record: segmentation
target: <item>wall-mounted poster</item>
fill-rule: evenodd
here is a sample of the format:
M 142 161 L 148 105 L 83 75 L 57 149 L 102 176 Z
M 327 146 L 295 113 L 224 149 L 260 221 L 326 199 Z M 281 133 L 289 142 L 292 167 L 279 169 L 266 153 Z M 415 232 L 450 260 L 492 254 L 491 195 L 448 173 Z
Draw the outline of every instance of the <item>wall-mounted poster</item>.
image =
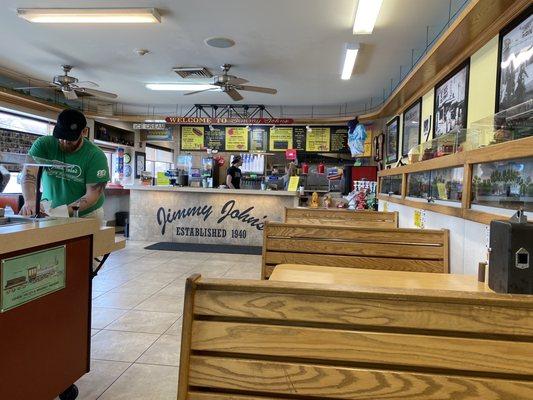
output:
M 500 33 L 499 42 L 499 59 L 496 107 L 496 112 L 502 111 L 532 99 L 533 93 L 533 6 L 530 6 L 527 10 Z
M 469 59 L 463 64 L 456 70 L 435 87 L 434 118 L 434 137 L 438 137 L 457 129 L 466 128 L 467 114 L 467 99 L 468 87 L 469 65 Z
M 220 151 L 224 151 L 225 147 L 225 129 L 222 127 L 214 127 L 211 129 L 206 129 L 204 135 L 204 144 L 205 148 Z
M 399 145 L 398 141 L 399 137 L 399 117 L 397 116 L 388 122 L 386 131 L 385 158 L 385 163 L 392 163 L 398 160 Z
M 185 150 L 189 151 L 200 150 L 204 148 L 204 140 L 205 128 L 202 126 L 181 126 L 181 150 Z
M 348 127 L 333 127 L 331 132 L 330 149 L 331 152 L 342 153 L 349 151 L 348 144 Z
M 331 128 L 314 127 L 307 131 L 306 138 L 306 151 L 311 152 L 330 152 Z
M 378 162 L 383 160 L 383 150 L 384 146 L 385 136 L 383 133 L 381 133 L 374 137 L 373 141 L 374 151 L 373 149 L 374 155 L 374 161 Z
M 306 132 L 307 130 L 305 126 L 300 126 L 296 127 L 293 127 L 293 148 L 296 150 L 301 151 L 305 151 L 306 139 Z
M 248 151 L 248 127 L 226 127 L 225 132 L 226 132 L 225 139 L 225 143 L 226 151 Z
M 402 143 L 402 156 L 406 157 L 410 149 L 420 144 L 421 111 L 422 105 L 421 99 L 419 99 L 410 107 L 404 112 L 403 120 Z
M 250 130 L 250 151 L 266 151 L 266 145 L 268 136 L 268 132 L 269 128 L 260 126 L 253 126 Z
M 135 179 L 140 179 L 141 177 L 141 172 L 145 171 L 146 169 L 146 153 L 142 152 L 135 152 Z
M 269 151 L 284 151 L 293 148 L 293 127 L 277 127 L 270 129 L 269 140 Z

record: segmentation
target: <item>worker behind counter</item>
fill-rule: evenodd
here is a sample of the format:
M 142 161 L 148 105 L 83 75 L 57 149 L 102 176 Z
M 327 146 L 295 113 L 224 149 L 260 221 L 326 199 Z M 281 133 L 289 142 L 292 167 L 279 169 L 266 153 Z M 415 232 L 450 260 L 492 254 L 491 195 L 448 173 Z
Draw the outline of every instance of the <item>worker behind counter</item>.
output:
M 240 189 L 241 174 L 241 169 L 239 168 L 242 164 L 242 159 L 240 155 L 236 155 L 233 159 L 231 163 L 232 164 L 230 168 L 228 168 L 227 172 L 226 181 L 226 185 L 231 189 Z
M 67 204 L 70 216 L 75 216 L 77 211 L 80 217 L 98 219 L 102 225 L 104 218 L 103 206 L 104 200 L 104 190 L 109 178 L 109 171 L 106 157 L 102 150 L 84 137 L 88 134 L 87 122 L 84 115 L 77 110 L 69 109 L 63 111 L 59 116 L 53 132 L 53 136 L 43 136 L 36 140 L 29 151 L 30 156 L 63 162 L 75 166 L 67 169 L 50 167 L 45 168 L 42 179 L 43 199 L 50 201 L 52 209 Z M 20 214 L 28 216 L 36 214 L 35 206 L 37 167 L 25 167 L 23 173 L 21 181 L 23 194 L 25 203 L 21 210 Z

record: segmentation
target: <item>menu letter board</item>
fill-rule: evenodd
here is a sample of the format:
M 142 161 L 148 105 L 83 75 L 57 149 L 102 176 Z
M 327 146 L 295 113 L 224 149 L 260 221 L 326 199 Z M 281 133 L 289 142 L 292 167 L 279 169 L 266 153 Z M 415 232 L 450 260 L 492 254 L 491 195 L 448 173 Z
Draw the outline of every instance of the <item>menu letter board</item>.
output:
M 251 128 L 250 133 L 250 151 L 266 151 L 265 146 L 268 135 L 268 127 L 261 127 L 257 126 Z
M 293 148 L 293 131 L 292 127 L 282 127 L 280 128 L 271 128 L 270 131 L 269 147 L 269 151 L 284 151 Z
M 311 152 L 330 152 L 330 128 L 324 128 L 314 127 L 307 132 L 306 139 L 306 151 Z
M 222 127 L 216 127 L 210 130 L 206 130 L 205 135 L 205 141 L 204 139 L 205 148 L 220 151 L 224 151 L 225 147 L 225 129 Z
M 306 139 L 306 127 L 294 127 L 293 132 L 293 137 L 294 141 L 293 143 L 294 149 L 301 151 L 305 151 Z
M 181 150 L 202 150 L 204 146 L 204 136 L 205 128 L 202 126 L 181 126 Z
M 348 127 L 332 127 L 331 138 L 330 151 L 335 153 L 339 153 L 346 152 L 349 150 L 347 142 L 348 136 Z
M 225 134 L 225 143 L 226 151 L 248 151 L 248 127 L 226 127 Z

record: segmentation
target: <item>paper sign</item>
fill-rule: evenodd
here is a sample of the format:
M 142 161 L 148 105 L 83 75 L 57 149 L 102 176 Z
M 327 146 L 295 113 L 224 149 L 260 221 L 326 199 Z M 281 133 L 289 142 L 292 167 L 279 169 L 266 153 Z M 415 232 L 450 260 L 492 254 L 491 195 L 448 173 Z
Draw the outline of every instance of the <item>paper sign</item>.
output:
M 157 185 L 166 186 L 170 185 L 170 181 L 168 177 L 167 176 L 166 177 L 164 172 L 157 172 L 156 181 L 156 183 Z
M 437 182 L 437 186 L 439 199 L 446 200 L 448 199 L 447 194 L 446 187 L 445 183 L 441 182 Z
M 200 150 L 204 148 L 204 140 L 205 130 L 203 126 L 181 126 L 181 150 Z
M 425 212 L 422 210 L 418 210 L 418 209 L 414 211 L 414 226 L 421 229 L 424 229 L 425 223 Z
M 65 246 L 58 247 L 3 260 L 1 264 L 1 269 L 0 273 L 1 277 L 0 312 L 4 312 L 36 299 L 65 288 L 66 266 L 66 257 Z
M 296 191 L 298 188 L 299 181 L 299 177 L 297 176 L 291 176 L 289 180 L 288 189 L 286 190 L 291 191 Z
M 297 154 L 295 149 L 287 149 L 285 153 L 285 156 L 286 160 L 296 160 L 296 154 Z

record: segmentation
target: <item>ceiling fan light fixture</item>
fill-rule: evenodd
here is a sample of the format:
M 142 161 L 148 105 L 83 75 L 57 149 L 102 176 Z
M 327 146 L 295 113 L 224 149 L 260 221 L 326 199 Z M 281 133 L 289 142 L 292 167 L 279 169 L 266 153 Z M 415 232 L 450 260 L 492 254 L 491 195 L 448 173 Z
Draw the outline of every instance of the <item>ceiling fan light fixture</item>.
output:
M 72 24 L 88 24 L 111 23 L 115 24 L 130 23 L 161 23 L 161 18 L 159 12 L 154 8 L 18 8 L 17 15 L 21 18 L 33 23 L 49 23 Z
M 218 86 L 207 84 L 187 84 L 165 83 L 151 83 L 145 85 L 146 88 L 151 90 L 158 91 L 195 91 L 211 89 L 217 89 Z
M 344 63 L 341 75 L 341 80 L 348 80 L 351 78 L 355 64 L 359 49 L 359 44 L 347 44 L 346 46 Z
M 383 0 L 358 0 L 357 9 L 353 26 L 353 34 L 372 34 L 373 30 L 379 14 L 382 4 Z

